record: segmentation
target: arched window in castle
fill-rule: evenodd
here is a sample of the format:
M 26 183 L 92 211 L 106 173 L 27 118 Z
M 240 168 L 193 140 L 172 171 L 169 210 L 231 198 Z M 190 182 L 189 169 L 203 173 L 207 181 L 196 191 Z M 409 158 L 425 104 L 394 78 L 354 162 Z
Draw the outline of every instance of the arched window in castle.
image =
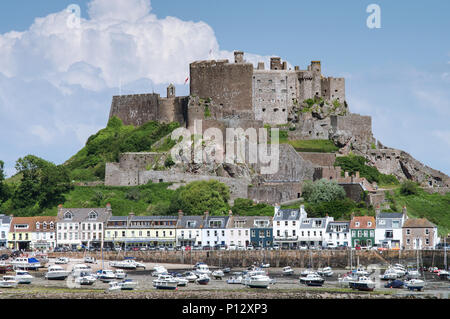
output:
M 66 212 L 64 215 L 64 219 L 67 220 L 72 220 L 73 216 L 74 215 L 70 212 Z

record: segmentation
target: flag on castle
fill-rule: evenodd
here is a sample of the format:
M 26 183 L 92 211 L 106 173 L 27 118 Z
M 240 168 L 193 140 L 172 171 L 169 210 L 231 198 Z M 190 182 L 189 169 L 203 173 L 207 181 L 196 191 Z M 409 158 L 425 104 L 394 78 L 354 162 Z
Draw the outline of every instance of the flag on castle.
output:
M 185 84 L 184 82 L 185 86 L 186 84 L 189 80 L 189 78 L 188 76 L 185 80 Z

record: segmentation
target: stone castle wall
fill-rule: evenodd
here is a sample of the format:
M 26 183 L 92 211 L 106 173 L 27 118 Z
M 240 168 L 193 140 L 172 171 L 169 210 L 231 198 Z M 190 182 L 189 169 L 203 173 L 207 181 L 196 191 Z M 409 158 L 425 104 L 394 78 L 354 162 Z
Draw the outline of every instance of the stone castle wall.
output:
M 315 165 L 316 166 L 320 166 L 331 167 L 333 166 L 336 159 L 336 154 L 332 153 L 307 152 L 298 152 L 302 158 L 309 161 Z
M 248 197 L 259 203 L 265 203 L 273 205 L 278 203 L 279 204 L 295 199 L 301 198 L 302 188 L 302 183 L 294 182 L 287 182 L 285 183 L 265 183 L 258 185 L 253 185 L 248 187 Z

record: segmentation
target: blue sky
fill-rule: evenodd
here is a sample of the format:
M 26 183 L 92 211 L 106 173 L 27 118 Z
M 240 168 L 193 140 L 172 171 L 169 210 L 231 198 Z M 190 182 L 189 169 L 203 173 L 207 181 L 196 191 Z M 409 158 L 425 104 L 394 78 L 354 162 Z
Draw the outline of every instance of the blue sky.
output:
M 44 1 L 18 0 L 0 2 L 0 159 L 6 162 L 8 175 L 14 174 L 14 163 L 18 158 L 31 153 L 60 164 L 80 149 L 88 136 L 106 125 L 112 95 L 123 93 L 144 93 L 153 91 L 164 94 L 164 88 L 168 82 L 175 82 L 179 96 L 188 92 L 183 83 L 191 60 L 208 58 L 209 51 L 213 48 L 215 57 L 227 57 L 236 49 L 245 51 L 252 62 L 276 55 L 303 69 L 313 60 L 321 60 L 325 76 L 346 76 L 347 99 L 352 112 L 372 116 L 373 135 L 385 145 L 406 151 L 425 164 L 450 175 L 450 40 L 449 1 L 364 1 L 358 0 L 336 1 L 275 1 L 152 0 L 89 0 L 81 1 L 49 0 Z M 381 29 L 368 29 L 366 7 L 373 2 L 381 7 Z M 71 4 L 78 4 L 81 10 L 80 28 L 67 28 L 66 22 L 69 14 L 65 9 Z

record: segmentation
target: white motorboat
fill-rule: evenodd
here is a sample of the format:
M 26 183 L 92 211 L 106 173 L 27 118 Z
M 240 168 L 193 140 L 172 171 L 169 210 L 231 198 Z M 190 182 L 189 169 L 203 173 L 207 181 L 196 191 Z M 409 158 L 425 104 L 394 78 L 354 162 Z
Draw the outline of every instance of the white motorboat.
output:
M 176 290 L 178 285 L 178 281 L 174 279 L 171 275 L 161 274 L 163 275 L 159 275 L 158 278 L 153 281 L 153 285 L 156 289 L 175 290 Z
M 243 284 L 251 288 L 268 288 L 272 281 L 268 276 L 259 274 L 257 275 L 253 275 L 245 277 L 243 281 Z
M 443 269 L 444 270 L 439 270 L 439 272 L 437 273 L 440 279 L 447 279 L 449 276 L 449 272 Z
M 116 280 L 116 276 L 114 272 L 112 270 L 106 269 L 102 269 L 104 270 L 99 270 L 97 273 L 97 279 L 103 282 L 111 282 Z
M 203 285 L 207 285 L 210 281 L 210 276 L 209 278 L 208 274 L 204 273 L 205 274 L 199 274 L 197 279 L 194 281 L 198 284 Z
M 261 264 L 261 268 L 270 268 L 270 264 L 269 263 L 265 264 L 263 264 L 265 263 Z
M 114 272 L 117 280 L 118 279 L 125 279 L 127 275 L 125 271 L 122 269 L 117 269 Z
M 230 267 L 226 267 L 222 269 L 223 273 L 225 274 L 226 273 L 230 273 L 231 269 Z
M 92 271 L 91 267 L 85 264 L 75 264 L 72 269 L 72 276 L 76 277 L 80 276 L 81 273 L 86 273 L 86 272 L 90 273 Z
M 213 271 L 211 275 L 216 279 L 220 279 L 221 280 L 224 276 L 224 272 L 221 270 L 216 270 L 214 271 Z
M 375 287 L 375 283 L 369 278 L 365 276 L 359 276 L 357 280 L 351 281 L 349 283 L 350 288 L 365 291 L 373 291 Z
M 18 284 L 18 283 L 14 276 L 3 276 L 3 278 L 0 282 L 0 288 L 13 288 L 17 286 Z
M 95 264 L 96 263 L 96 259 L 93 257 L 87 256 L 84 258 L 84 262 L 87 263 L 91 263 Z
M 131 279 L 127 279 L 119 283 L 121 288 L 121 290 L 132 290 L 136 288 L 138 284 L 137 282 Z
M 285 276 L 289 276 L 294 274 L 294 270 L 289 266 L 287 266 L 283 268 L 282 271 L 283 275 Z
M 412 279 L 408 281 L 405 281 L 405 287 L 410 290 L 416 290 L 420 291 L 424 288 L 425 284 L 426 283 L 422 280 L 418 279 Z
M 395 265 L 395 266 L 391 268 L 391 269 L 397 273 L 398 278 L 400 278 L 406 275 L 407 271 L 404 267 L 398 264 Z
M 82 285 L 93 285 L 97 279 L 95 275 L 94 277 L 91 273 L 85 272 L 81 272 L 78 277 L 75 278 L 75 283 Z
M 36 270 L 41 267 L 42 267 L 41 263 L 35 258 L 21 257 L 16 257 L 11 263 L 12 266 L 16 269 L 21 269 Z
M 310 269 L 306 269 L 304 270 L 300 273 L 301 278 L 302 277 L 304 277 L 310 274 L 314 274 L 316 272 Z
M 153 268 L 152 276 L 157 277 L 159 277 L 161 275 L 167 275 L 168 273 L 167 269 L 163 266 L 157 265 Z
M 17 284 L 30 284 L 34 279 L 34 277 L 27 272 L 29 271 L 20 270 L 16 270 L 15 280 L 19 283 Z
M 391 269 L 393 268 L 387 268 L 383 275 L 379 275 L 379 278 L 382 280 L 394 280 L 398 278 L 398 273 L 394 270 Z
M 343 287 L 347 288 L 350 287 L 350 282 L 354 281 L 358 279 L 358 277 L 352 273 L 351 274 L 347 274 L 342 277 L 339 277 L 338 279 L 338 283 L 339 287 Z
M 243 282 L 243 277 L 240 275 L 236 275 L 238 276 L 234 276 L 230 277 L 227 281 L 227 284 L 242 284 Z
M 198 278 L 197 275 L 192 272 L 186 272 L 183 277 L 190 282 L 196 282 L 194 281 Z
M 326 267 L 322 269 L 319 268 L 317 272 L 317 273 L 319 276 L 330 277 L 335 273 L 333 272 L 331 267 Z
M 365 270 L 362 268 L 356 268 L 358 269 L 354 270 L 354 274 L 358 276 L 362 276 L 365 277 L 369 275 L 369 273 Z
M 107 290 L 110 291 L 117 291 L 121 290 L 121 286 L 119 282 L 115 281 L 111 281 L 110 283 L 109 281 L 109 286 Z
M 417 279 L 421 277 L 421 275 L 419 271 L 417 270 L 408 270 L 407 275 L 406 273 L 406 278 L 409 279 Z
M 65 257 L 60 257 L 56 259 L 55 264 L 68 264 L 69 262 L 69 258 Z
M 325 280 L 320 276 L 316 273 L 311 273 L 306 276 L 300 277 L 300 283 L 305 284 L 309 286 L 322 286 Z
M 65 269 L 58 265 L 54 265 L 49 267 L 46 274 L 45 273 L 45 278 L 49 280 L 64 280 L 70 275 L 70 271 L 65 270 Z
M 207 275 L 211 274 L 211 270 L 210 272 L 208 265 L 203 263 L 199 263 L 196 267 L 194 272 L 198 275 L 206 274 Z
M 183 287 L 187 285 L 189 281 L 188 280 L 188 279 L 181 277 L 174 277 L 174 279 L 178 282 L 178 286 L 181 287 Z
M 146 268 L 144 264 L 137 262 L 133 259 L 126 259 L 122 261 L 118 261 L 110 262 L 110 266 L 115 268 L 124 269 L 129 269 Z

